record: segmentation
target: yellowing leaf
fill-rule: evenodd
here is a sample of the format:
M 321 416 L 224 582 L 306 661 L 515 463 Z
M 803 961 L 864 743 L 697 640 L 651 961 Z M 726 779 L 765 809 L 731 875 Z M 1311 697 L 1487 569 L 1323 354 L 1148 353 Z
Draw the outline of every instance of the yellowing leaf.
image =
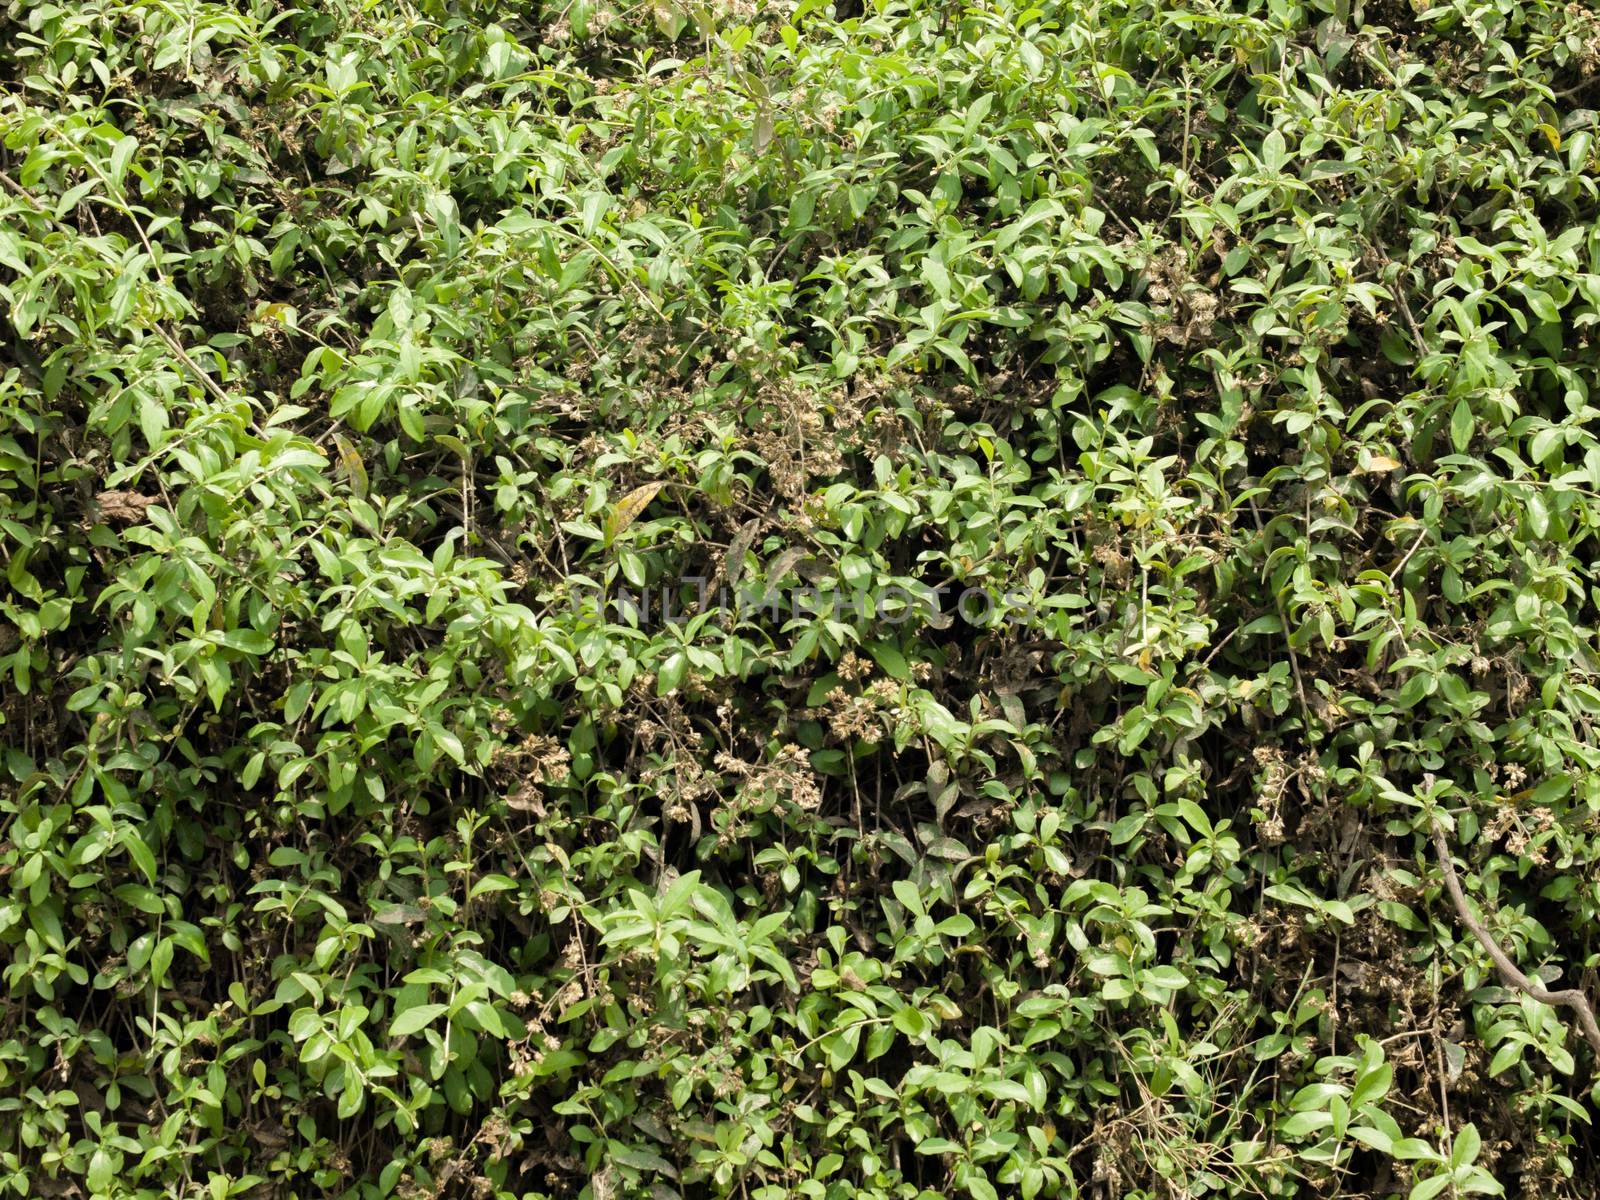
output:
M 611 516 L 609 523 L 610 536 L 614 538 L 626 530 L 648 506 L 664 485 L 663 481 L 656 481 L 633 489 L 618 502 Z
M 369 486 L 369 479 L 361 457 L 350 442 L 340 434 L 334 433 L 334 440 L 338 450 L 340 464 L 349 478 L 354 492 L 359 499 L 365 499 Z
M 258 305 L 255 315 L 256 320 L 260 322 L 273 321 L 285 326 L 294 326 L 296 318 L 295 309 L 289 304 L 279 301 L 274 301 Z

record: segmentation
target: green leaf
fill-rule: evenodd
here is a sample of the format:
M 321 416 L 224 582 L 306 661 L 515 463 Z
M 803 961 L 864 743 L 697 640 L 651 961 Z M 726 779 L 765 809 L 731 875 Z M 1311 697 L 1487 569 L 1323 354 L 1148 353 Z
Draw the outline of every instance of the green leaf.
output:
M 1170 966 L 1159 966 L 1141 972 L 1141 980 L 1163 989 L 1178 990 L 1187 986 L 1190 980 L 1179 970 Z
M 1450 1158 L 1451 1165 L 1458 1168 L 1466 1166 L 1475 1162 L 1481 1149 L 1481 1138 L 1474 1123 L 1468 1122 L 1457 1129 L 1454 1136 Z
M 157 866 L 155 856 L 138 832 L 130 828 L 123 830 L 120 836 L 120 843 L 130 858 L 151 885 L 155 885 L 157 876 Z
M 391 1022 L 389 1032 L 391 1037 L 404 1037 L 413 1034 L 429 1025 L 448 1010 L 448 1005 L 440 1003 L 425 1003 L 416 1005 L 396 1014 Z
M 1490 1076 L 1498 1075 L 1515 1064 L 1521 1061 L 1524 1047 L 1522 1043 L 1517 1041 L 1510 1041 L 1500 1046 L 1493 1057 L 1489 1066 L 1488 1072 Z
M 687 654 L 681 650 L 668 656 L 661 666 L 658 676 L 656 694 L 663 697 L 674 691 L 681 686 L 688 670 L 689 662 Z
M 1458 401 L 1453 411 L 1450 423 L 1450 435 L 1452 444 L 1457 453 L 1465 453 L 1469 448 L 1472 440 L 1475 424 L 1473 413 L 1465 398 Z
M 883 641 L 870 641 L 865 644 L 869 654 L 884 672 L 892 678 L 904 682 L 910 682 L 912 678 L 911 670 L 904 656 L 896 646 Z
M 908 1005 L 895 1011 L 891 1019 L 894 1028 L 914 1039 L 919 1038 L 930 1029 L 930 1023 L 924 1014 Z
M 828 1063 L 832 1070 L 839 1071 L 849 1064 L 856 1054 L 860 1044 L 862 1025 L 858 1023 L 837 1031 L 828 1038 L 827 1047 Z

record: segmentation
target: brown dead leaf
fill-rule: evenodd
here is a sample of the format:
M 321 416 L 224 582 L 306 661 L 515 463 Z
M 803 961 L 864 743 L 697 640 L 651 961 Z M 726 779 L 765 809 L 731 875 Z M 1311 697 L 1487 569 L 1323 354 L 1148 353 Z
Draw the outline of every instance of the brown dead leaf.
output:
M 156 501 L 154 497 L 148 497 L 136 492 L 109 490 L 98 493 L 95 498 L 96 504 L 105 520 L 110 523 L 124 526 L 138 523 L 144 519 L 145 510 Z

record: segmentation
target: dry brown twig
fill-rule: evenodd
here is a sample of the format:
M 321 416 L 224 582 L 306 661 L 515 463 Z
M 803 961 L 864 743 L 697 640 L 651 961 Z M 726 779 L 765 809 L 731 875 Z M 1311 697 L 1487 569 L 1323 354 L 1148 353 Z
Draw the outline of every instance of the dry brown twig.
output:
M 1600 1069 L 1600 1026 L 1588 998 L 1577 988 L 1552 991 L 1523 972 L 1500 945 L 1488 929 L 1471 911 L 1452 861 L 1449 847 L 1441 826 L 1435 824 L 1432 830 L 1433 840 L 1446 890 L 1462 922 L 1488 953 L 1503 983 L 1549 1006 L 1569 1008 L 1574 1012 L 1584 1035 L 1595 1055 Z

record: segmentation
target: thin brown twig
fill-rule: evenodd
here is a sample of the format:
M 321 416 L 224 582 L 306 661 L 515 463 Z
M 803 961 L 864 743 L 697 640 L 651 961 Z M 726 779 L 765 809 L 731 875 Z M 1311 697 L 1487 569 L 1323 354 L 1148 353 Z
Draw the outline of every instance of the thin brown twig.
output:
M 225 404 L 233 404 L 232 400 L 207 372 L 202 369 L 188 354 L 176 337 L 159 324 L 153 324 L 152 327 L 176 358 L 191 371 L 194 376 L 213 397 Z
M 1400 305 L 1402 313 L 1417 345 L 1419 354 L 1425 355 L 1427 351 L 1427 341 L 1408 303 L 1403 287 L 1397 279 L 1394 294 Z
M 1417 537 L 1403 556 L 1388 572 L 1390 579 L 1397 579 L 1406 566 L 1425 540 L 1428 532 L 1428 527 L 1424 525 Z
M 1433 841 L 1446 889 L 1461 921 L 1475 937 L 1489 955 L 1504 983 L 1549 1006 L 1569 1008 L 1575 1013 L 1583 1034 L 1600 1063 L 1600 1026 L 1588 999 L 1580 989 L 1550 990 L 1524 973 L 1495 939 L 1489 930 L 1471 911 L 1454 867 L 1442 827 L 1436 823 L 1432 830 Z

